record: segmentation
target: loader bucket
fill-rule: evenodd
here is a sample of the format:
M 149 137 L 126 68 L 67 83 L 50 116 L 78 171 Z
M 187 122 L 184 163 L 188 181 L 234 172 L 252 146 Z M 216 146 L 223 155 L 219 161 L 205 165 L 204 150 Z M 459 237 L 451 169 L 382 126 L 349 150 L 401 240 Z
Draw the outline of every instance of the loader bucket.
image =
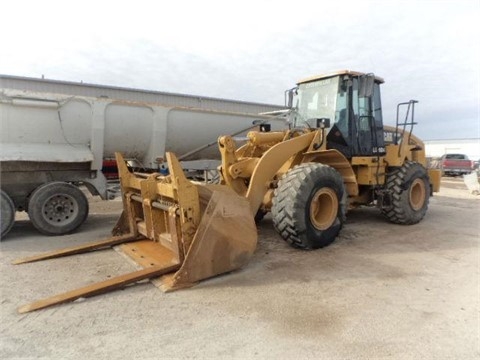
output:
M 116 246 L 136 263 L 140 270 L 58 295 L 19 308 L 19 312 L 27 312 L 120 288 L 143 279 L 153 279 L 164 292 L 191 286 L 199 281 L 240 268 L 248 262 L 256 247 L 257 233 L 253 215 L 248 200 L 227 187 L 220 185 L 197 185 L 186 179 L 178 161 L 172 153 L 166 153 L 170 173 L 167 177 L 156 174 L 142 174 L 129 172 L 122 155 L 116 154 L 121 184 L 124 209 L 121 216 L 114 229 L 115 236 L 105 240 L 67 249 L 60 250 L 15 261 L 16 264 L 53 258 Z
M 257 232 L 252 214 L 247 200 L 226 187 L 218 185 L 196 185 L 200 201 L 201 219 L 187 248 L 183 242 L 178 250 L 179 258 L 183 258 L 178 271 L 162 276 L 160 287 L 163 291 L 168 291 L 191 286 L 200 280 L 205 279 L 240 268 L 248 262 L 256 247 L 257 239 Z M 142 266 L 147 266 L 151 263 L 149 257 L 156 253 L 167 253 L 167 251 L 158 247 L 159 251 L 151 247 L 156 245 L 149 240 L 124 244 L 120 246 L 121 251 L 130 257 Z M 158 245 L 168 248 L 165 244 L 166 233 Z M 181 248 L 186 249 L 182 254 Z

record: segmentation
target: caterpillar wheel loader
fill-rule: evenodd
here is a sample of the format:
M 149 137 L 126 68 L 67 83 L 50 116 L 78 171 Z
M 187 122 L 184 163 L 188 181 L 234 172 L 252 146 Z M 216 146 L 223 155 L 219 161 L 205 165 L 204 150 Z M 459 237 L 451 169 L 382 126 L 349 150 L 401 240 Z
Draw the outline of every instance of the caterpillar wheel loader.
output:
M 347 210 L 362 205 L 376 206 L 389 222 L 408 225 L 418 223 L 426 213 L 430 196 L 440 188 L 440 171 L 426 169 L 425 151 L 423 142 L 413 134 L 415 100 L 398 104 L 396 127 L 383 126 L 380 92 L 383 79 L 374 75 L 344 70 L 303 80 L 286 93 L 289 110 L 289 127 L 283 131 L 269 132 L 268 123 L 249 133 L 247 142 L 238 148 L 232 136 L 219 137 L 218 144 L 222 159 L 220 169 L 221 183 L 216 185 L 199 185 L 186 178 L 174 154 L 166 154 L 169 175 L 137 173 L 127 167 L 122 155 L 117 153 L 124 209 L 110 239 L 18 260 L 16 264 L 53 258 L 117 246 L 138 265 L 140 270 L 29 304 L 18 309 L 22 313 L 120 288 L 144 279 L 156 279 L 160 288 L 166 291 L 192 286 L 200 280 L 237 269 L 245 265 L 255 251 L 257 240 L 256 222 L 268 212 L 272 213 L 273 225 L 283 239 L 293 246 L 302 249 L 315 249 L 329 245 L 336 237 L 344 224 Z

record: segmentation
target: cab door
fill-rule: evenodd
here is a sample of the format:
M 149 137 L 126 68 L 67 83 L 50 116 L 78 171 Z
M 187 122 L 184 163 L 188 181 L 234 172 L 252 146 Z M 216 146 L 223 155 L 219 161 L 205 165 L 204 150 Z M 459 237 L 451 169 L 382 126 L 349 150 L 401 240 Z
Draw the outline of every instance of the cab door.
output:
M 385 151 L 383 133 L 383 123 L 381 107 L 381 101 L 379 84 L 374 82 L 374 75 L 367 75 L 363 77 L 353 79 L 351 95 L 351 130 L 352 150 L 353 156 L 377 156 L 384 155 Z

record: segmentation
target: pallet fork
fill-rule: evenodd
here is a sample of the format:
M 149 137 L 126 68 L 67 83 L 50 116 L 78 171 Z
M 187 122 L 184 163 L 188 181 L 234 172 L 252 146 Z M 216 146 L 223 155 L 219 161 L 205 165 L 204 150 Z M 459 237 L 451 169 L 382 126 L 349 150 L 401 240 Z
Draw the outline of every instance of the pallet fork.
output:
M 116 157 L 121 184 L 124 210 L 113 231 L 115 236 L 104 240 L 17 260 L 12 263 L 19 264 L 61 257 L 119 246 L 119 250 L 135 261 L 142 269 L 22 306 L 17 311 L 24 313 L 118 289 L 142 280 L 160 277 L 160 288 L 165 292 L 192 286 L 200 280 L 240 268 L 249 261 L 256 247 L 257 235 L 254 219 L 248 200 L 227 187 L 218 185 L 198 185 L 187 180 L 177 159 L 171 152 L 166 154 L 170 175 L 133 173 L 129 170 L 121 154 L 117 153 Z

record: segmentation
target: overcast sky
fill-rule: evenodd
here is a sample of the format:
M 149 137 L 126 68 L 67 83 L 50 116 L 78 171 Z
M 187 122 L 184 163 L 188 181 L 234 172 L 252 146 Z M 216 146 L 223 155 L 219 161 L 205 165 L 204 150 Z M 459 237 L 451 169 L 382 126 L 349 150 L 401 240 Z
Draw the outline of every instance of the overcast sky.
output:
M 480 138 L 479 101 L 480 75 L 480 0 L 430 1 L 304 0 L 284 1 L 208 1 L 87 1 L 2 1 L 1 16 L 0 74 L 37 77 L 139 88 L 275 104 L 283 104 L 284 92 L 302 78 L 334 70 L 345 69 L 374 73 L 386 80 L 382 92 L 385 124 L 394 124 L 396 103 L 412 99 L 420 100 L 416 110 L 417 127 L 414 132 L 424 139 Z

